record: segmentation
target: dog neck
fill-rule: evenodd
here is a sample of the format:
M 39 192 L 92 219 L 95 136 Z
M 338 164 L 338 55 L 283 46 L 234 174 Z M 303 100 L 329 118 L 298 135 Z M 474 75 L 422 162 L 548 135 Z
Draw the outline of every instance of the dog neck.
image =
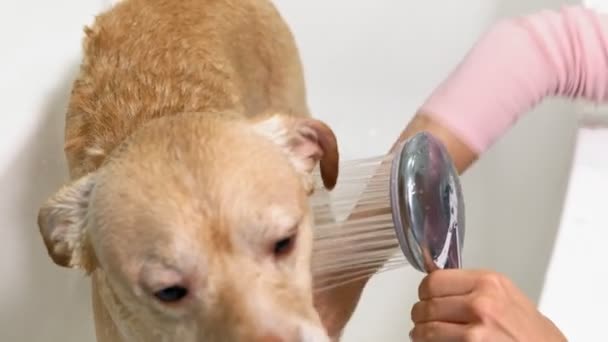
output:
M 94 317 L 97 342 L 131 342 L 140 341 L 134 336 L 128 336 L 128 332 L 121 330 L 117 322 L 120 318 L 115 316 L 119 313 L 108 306 L 114 306 L 115 310 L 117 305 L 111 305 L 113 294 L 108 286 L 106 282 L 105 275 L 102 270 L 97 270 L 91 274 L 91 287 L 92 305 Z
M 126 342 L 120 333 L 101 297 L 100 292 L 100 287 L 105 285 L 99 283 L 100 274 L 96 271 L 91 276 L 91 287 L 92 305 L 95 323 L 97 342 Z

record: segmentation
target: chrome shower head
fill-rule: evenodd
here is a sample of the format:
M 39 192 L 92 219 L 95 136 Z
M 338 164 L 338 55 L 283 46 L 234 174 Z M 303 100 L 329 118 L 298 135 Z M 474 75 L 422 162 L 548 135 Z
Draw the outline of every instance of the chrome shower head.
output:
M 460 268 L 462 264 L 462 249 L 465 231 L 465 221 L 463 196 L 459 177 L 451 159 L 442 143 L 428 132 L 420 132 L 401 144 L 392 161 L 390 180 L 390 197 L 393 221 L 396 234 L 401 250 L 412 266 L 422 272 L 428 273 L 437 269 Z
M 465 232 L 465 209 L 459 176 L 442 142 L 427 132 L 421 132 L 400 144 L 397 149 L 388 155 L 342 162 L 338 186 L 330 192 L 319 186 L 316 190 L 311 201 L 315 219 L 315 234 L 313 268 L 316 276 L 324 281 L 319 281 L 319 288 L 331 287 L 379 272 L 409 264 L 420 272 L 429 273 L 437 269 L 460 268 L 462 264 L 462 251 Z M 402 256 L 394 255 L 400 248 Z M 321 182 L 318 174 L 316 182 Z

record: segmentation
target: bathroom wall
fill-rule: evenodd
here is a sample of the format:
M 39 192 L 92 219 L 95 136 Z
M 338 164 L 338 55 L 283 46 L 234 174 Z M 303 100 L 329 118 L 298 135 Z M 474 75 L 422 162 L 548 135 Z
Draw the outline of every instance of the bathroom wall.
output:
M 32 342 L 45 341 L 93 341 L 87 282 L 83 275 L 57 268 L 49 260 L 39 237 L 35 220 L 38 205 L 67 178 L 62 149 L 63 114 L 71 80 L 77 67 L 82 29 L 105 4 L 100 0 L 23 0 L 0 2 L 0 100 L 3 110 L 0 121 L 0 214 L 3 235 L 0 244 L 0 340 Z M 301 50 L 306 71 L 311 106 L 316 115 L 330 124 L 337 133 L 344 158 L 356 158 L 384 153 L 425 97 L 461 58 L 481 32 L 497 18 L 567 3 L 563 1 L 519 1 L 477 0 L 473 1 L 325 0 L 292 1 L 277 0 L 277 4 L 292 27 Z M 531 298 L 538 299 L 559 219 L 572 147 L 575 123 L 571 105 L 562 101 L 547 101 L 523 120 L 463 177 L 467 206 L 466 267 L 487 267 L 507 273 Z M 347 330 L 344 341 L 406 341 L 409 328 L 409 310 L 414 301 L 420 274 L 408 268 L 377 276 L 366 291 L 360 307 Z
M 608 141 L 608 113 L 604 109 L 601 114 L 595 111 L 592 122 L 588 111 L 581 111 L 585 116 L 582 127 L 578 130 L 576 148 L 566 196 L 564 203 L 559 230 L 547 270 L 545 285 L 538 303 L 539 310 L 552 319 L 570 341 L 594 341 L 605 334 L 605 309 L 608 305 L 608 297 L 605 290 L 608 286 L 608 274 L 595 263 L 590 261 L 603 260 L 608 239 L 608 218 L 605 214 L 606 202 L 598 200 L 598 194 L 608 193 L 608 156 L 605 152 Z

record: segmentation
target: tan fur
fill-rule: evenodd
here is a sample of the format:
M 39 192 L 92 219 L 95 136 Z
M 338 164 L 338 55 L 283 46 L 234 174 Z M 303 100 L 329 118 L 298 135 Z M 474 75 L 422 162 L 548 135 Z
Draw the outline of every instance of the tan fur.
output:
M 319 163 L 324 183 L 329 190 L 335 185 L 338 171 L 338 149 L 331 128 L 309 116 L 301 64 L 292 35 L 273 5 L 268 0 L 124 0 L 96 18 L 95 24 L 85 29 L 84 56 L 79 76 L 75 82 L 66 118 L 65 151 L 72 180 L 42 205 L 38 218 L 40 231 L 52 261 L 61 266 L 85 269 L 92 277 L 93 304 L 98 341 L 182 341 L 328 341 L 313 303 L 310 267 L 312 236 L 312 218 L 308 200 L 313 188 L 311 173 Z M 186 288 L 189 294 L 177 302 L 163 302 L 154 296 L 157 291 L 176 285 Z M 284 253 L 274 253 L 275 243 L 293 236 L 295 243 Z

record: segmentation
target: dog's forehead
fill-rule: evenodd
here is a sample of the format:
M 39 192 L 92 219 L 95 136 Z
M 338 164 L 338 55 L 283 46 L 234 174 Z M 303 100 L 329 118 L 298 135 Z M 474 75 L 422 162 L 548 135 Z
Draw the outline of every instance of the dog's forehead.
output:
M 270 141 L 256 134 L 243 134 L 244 125 L 230 127 L 218 125 L 213 132 L 214 139 L 203 144 L 167 134 L 158 136 L 155 140 L 142 140 L 124 151 L 119 160 L 108 167 L 101 183 L 101 205 L 97 207 L 107 224 L 105 228 L 112 230 L 116 238 L 122 238 L 129 234 L 137 241 L 142 241 L 142 235 L 162 234 L 164 238 L 156 239 L 160 245 L 168 243 L 173 239 L 196 240 L 199 229 L 212 226 L 227 226 L 212 228 L 218 230 L 257 224 L 282 230 L 291 228 L 305 213 L 307 197 L 301 182 L 301 177 L 294 169 L 284 152 Z
M 276 205 L 270 205 L 266 210 L 266 214 L 269 220 L 276 224 L 277 226 L 289 228 L 293 226 L 298 223 L 298 212 L 296 208 L 291 208 L 287 205 L 274 204 Z
M 157 166 L 139 169 L 136 164 L 131 167 L 118 167 L 110 173 L 106 174 L 100 186 L 95 203 L 96 213 L 104 221 L 120 230 L 120 234 L 124 233 L 119 226 L 128 226 L 137 231 L 141 230 L 152 231 L 161 227 L 221 219 L 244 220 L 261 219 L 282 226 L 288 226 L 290 221 L 297 220 L 305 208 L 307 196 L 304 192 L 297 174 L 279 158 L 275 160 L 259 150 L 252 150 L 249 155 L 254 158 L 249 160 L 241 159 L 239 163 L 225 162 L 225 158 L 200 158 L 201 166 L 196 170 L 189 169 L 186 165 L 177 165 L 159 160 Z M 261 156 L 255 159 L 257 153 Z
M 231 155 L 219 155 L 219 153 L 203 153 L 193 158 L 195 162 L 182 163 L 174 160 L 163 160 L 162 156 L 153 163 L 146 162 L 139 164 L 135 162 L 119 163 L 104 174 L 99 183 L 97 194 L 102 199 L 95 202 L 106 212 L 129 216 L 120 219 L 129 221 L 138 216 L 171 215 L 180 214 L 187 215 L 216 210 L 228 207 L 237 210 L 251 210 L 267 212 L 266 216 L 280 217 L 280 212 L 299 210 L 305 203 L 307 197 L 302 185 L 300 177 L 288 163 L 287 159 L 281 156 L 279 152 L 250 145 L 242 150 Z

